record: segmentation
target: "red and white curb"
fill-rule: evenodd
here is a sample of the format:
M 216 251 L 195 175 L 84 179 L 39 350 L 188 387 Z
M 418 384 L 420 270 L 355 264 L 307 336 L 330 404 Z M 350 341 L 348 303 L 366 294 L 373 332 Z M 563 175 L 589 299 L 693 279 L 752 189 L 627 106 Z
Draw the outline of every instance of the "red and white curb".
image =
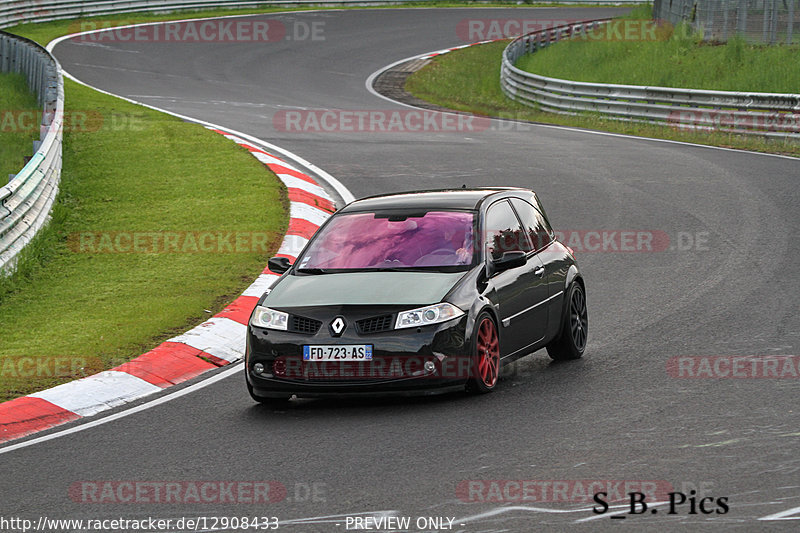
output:
M 249 287 L 220 313 L 185 333 L 169 340 L 131 361 L 107 371 L 0 404 L 0 443 L 16 439 L 81 418 L 90 416 L 144 397 L 195 377 L 203 373 L 241 360 L 244 355 L 246 325 L 251 312 L 260 296 L 279 276 L 265 269 Z M 280 178 L 287 188 L 290 202 L 290 218 L 287 232 L 277 254 L 293 261 L 314 233 L 335 209 L 335 201 L 314 179 L 279 157 L 267 152 L 238 136 L 207 126 L 211 130 L 223 135 L 246 149 Z
M 491 40 L 486 40 L 467 44 L 441 50 L 421 55 L 422 56 L 416 56 L 415 59 L 430 59 L 434 57 L 446 54 L 450 52 L 479 45 L 486 44 L 503 40 L 509 40 L 507 39 L 489 39 Z

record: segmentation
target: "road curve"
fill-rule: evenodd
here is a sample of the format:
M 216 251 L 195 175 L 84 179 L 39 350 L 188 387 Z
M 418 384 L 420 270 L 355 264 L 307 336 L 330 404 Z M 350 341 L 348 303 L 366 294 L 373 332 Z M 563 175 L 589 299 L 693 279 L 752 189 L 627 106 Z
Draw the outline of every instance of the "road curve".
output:
M 480 397 L 452 396 L 414 400 L 298 401 L 280 411 L 252 405 L 238 373 L 175 399 L 106 424 L 0 455 L 0 497 L 4 516 L 86 518 L 275 515 L 289 531 L 344 531 L 346 515 L 383 512 L 391 516 L 454 516 L 456 531 L 562 531 L 567 523 L 593 519 L 592 529 L 617 530 L 621 521 L 592 515 L 592 503 L 571 492 L 567 501 L 472 501 L 457 490 L 466 480 L 566 480 L 575 488 L 580 480 L 650 480 L 729 499 L 729 513 L 690 514 L 685 506 L 675 515 L 629 516 L 625 522 L 665 530 L 705 527 L 757 529 L 768 524 L 756 520 L 800 507 L 797 378 L 685 379 L 668 372 L 668 362 L 679 356 L 792 355 L 798 352 L 798 239 L 798 160 L 568 129 L 494 122 L 483 131 L 293 132 L 274 127 L 274 117 L 297 109 L 403 110 L 369 93 L 363 83 L 371 73 L 404 57 L 465 43 L 456 29 L 468 19 L 513 18 L 564 20 L 601 16 L 613 9 L 531 9 L 351 10 L 250 17 L 246 20 L 278 20 L 288 28 L 319 26 L 325 39 L 253 43 L 87 42 L 66 41 L 54 49 L 64 68 L 79 79 L 113 93 L 238 130 L 287 148 L 334 175 L 356 195 L 463 184 L 529 186 L 539 193 L 556 228 L 577 241 L 578 257 L 587 279 L 591 337 L 584 360 L 554 365 L 542 351 L 509 369 L 496 393 Z M 82 481 L 277 481 L 287 488 L 286 499 L 267 505 L 146 502 L 87 503 L 75 489 Z M 621 231 L 640 231 L 655 238 L 655 250 L 614 251 Z

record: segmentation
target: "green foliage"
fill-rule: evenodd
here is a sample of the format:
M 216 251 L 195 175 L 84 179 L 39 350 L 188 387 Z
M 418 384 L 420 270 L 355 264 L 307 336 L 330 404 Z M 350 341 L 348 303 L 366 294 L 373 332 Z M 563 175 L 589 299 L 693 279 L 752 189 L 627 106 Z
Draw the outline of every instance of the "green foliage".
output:
M 715 45 L 703 43 L 701 35 L 683 23 L 673 29 L 661 27 L 652 31 L 647 27 L 632 26 L 633 30 L 626 34 L 621 30 L 615 35 L 631 35 L 630 39 L 607 38 L 611 32 L 600 30 L 601 38 L 576 39 L 560 43 L 520 59 L 517 64 L 519 68 L 545 76 L 578 81 L 736 91 L 800 93 L 800 46 L 770 46 L 749 44 L 740 37 L 731 39 L 727 44 Z M 637 21 L 623 20 L 616 24 L 632 24 Z
M 25 157 L 32 156 L 32 141 L 39 138 L 39 123 L 41 119 L 41 113 L 35 96 L 29 89 L 24 74 L 0 74 L 0 185 L 5 185 L 9 174 L 15 174 L 21 170 L 25 163 Z
M 652 19 L 652 15 L 653 5 L 650 3 L 645 3 L 634 6 L 628 14 L 618 18 L 622 19 L 643 20 L 648 20 Z

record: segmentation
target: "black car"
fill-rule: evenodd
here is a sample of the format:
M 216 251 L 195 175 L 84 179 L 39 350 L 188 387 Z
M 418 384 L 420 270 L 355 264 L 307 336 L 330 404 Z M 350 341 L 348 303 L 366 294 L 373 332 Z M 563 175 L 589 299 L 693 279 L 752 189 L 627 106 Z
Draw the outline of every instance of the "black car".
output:
M 545 347 L 551 358 L 561 360 L 581 358 L 587 342 L 587 312 L 584 282 L 571 249 L 558 242 L 536 194 L 528 189 L 501 187 L 414 192 L 376 196 L 354 201 L 335 213 L 315 234 L 293 265 L 287 258 L 271 258 L 269 269 L 283 274 L 259 300 L 248 324 L 245 366 L 247 386 L 252 397 L 261 403 L 291 398 L 351 394 L 424 394 L 460 389 L 476 392 L 490 392 L 497 384 L 501 365 Z

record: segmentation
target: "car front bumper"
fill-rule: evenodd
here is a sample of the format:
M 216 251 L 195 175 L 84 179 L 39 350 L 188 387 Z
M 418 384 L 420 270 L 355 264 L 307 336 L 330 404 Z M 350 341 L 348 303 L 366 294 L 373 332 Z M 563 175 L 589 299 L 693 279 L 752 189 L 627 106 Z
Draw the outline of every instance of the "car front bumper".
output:
M 245 360 L 247 380 L 257 397 L 283 397 L 294 395 L 301 397 L 377 395 L 425 395 L 463 389 L 471 373 L 471 340 L 467 338 L 467 315 L 444 323 L 416 328 L 409 328 L 370 334 L 359 334 L 352 328 L 339 337 L 333 337 L 327 327 L 323 327 L 314 335 L 300 334 L 248 326 L 246 356 Z M 317 362 L 303 361 L 303 349 L 304 345 L 372 345 L 372 361 L 325 361 Z M 264 368 L 260 373 L 253 369 L 258 363 Z

